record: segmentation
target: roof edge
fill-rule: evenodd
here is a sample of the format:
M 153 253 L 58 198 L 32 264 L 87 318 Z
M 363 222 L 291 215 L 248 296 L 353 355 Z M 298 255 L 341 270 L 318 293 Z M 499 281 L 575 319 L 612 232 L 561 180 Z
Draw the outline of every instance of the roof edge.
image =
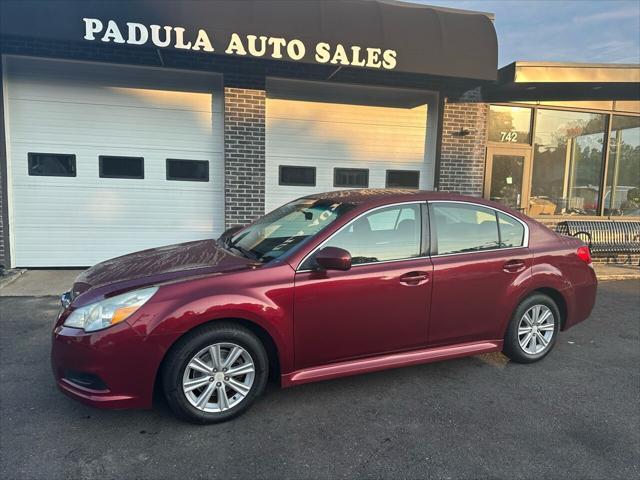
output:
M 558 83 L 562 84 L 571 83 L 640 83 L 640 64 L 592 63 L 517 61 L 498 69 L 498 83 L 503 84 L 542 83 Z
M 490 12 L 475 10 L 471 10 L 454 8 L 434 5 L 428 4 L 418 3 L 414 1 L 408 0 L 377 0 L 382 3 L 393 4 L 401 4 L 406 6 L 410 6 L 418 8 L 426 8 L 434 10 L 438 10 L 449 13 L 482 15 L 488 18 L 492 21 L 495 21 L 495 14 Z

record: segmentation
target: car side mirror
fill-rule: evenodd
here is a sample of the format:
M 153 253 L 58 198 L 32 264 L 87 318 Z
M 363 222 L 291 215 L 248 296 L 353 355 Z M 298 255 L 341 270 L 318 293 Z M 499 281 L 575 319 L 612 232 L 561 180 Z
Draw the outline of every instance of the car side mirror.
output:
M 241 226 L 234 226 L 224 231 L 220 237 L 219 238 L 220 241 L 224 243 L 227 240 L 233 236 L 240 230 L 245 227 Z
M 322 269 L 329 270 L 333 270 L 346 271 L 350 269 L 352 265 L 352 258 L 350 253 L 346 250 L 335 247 L 326 247 L 316 252 L 315 259 L 317 263 Z

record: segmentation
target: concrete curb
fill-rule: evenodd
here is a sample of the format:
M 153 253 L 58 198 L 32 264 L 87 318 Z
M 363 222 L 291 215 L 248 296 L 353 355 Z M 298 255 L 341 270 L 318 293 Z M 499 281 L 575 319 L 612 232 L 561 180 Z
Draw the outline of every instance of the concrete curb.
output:
M 600 281 L 624 280 L 631 280 L 640 279 L 640 273 L 636 274 L 625 274 L 597 275 L 597 279 Z
M 12 283 L 24 273 L 27 269 L 13 269 L 7 271 L 6 274 L 0 277 L 0 289 L 1 289 L 8 285 Z
M 629 280 L 640 279 L 640 266 L 627 264 L 605 264 L 599 265 L 597 263 L 594 267 L 598 280 L 606 281 L 607 280 Z

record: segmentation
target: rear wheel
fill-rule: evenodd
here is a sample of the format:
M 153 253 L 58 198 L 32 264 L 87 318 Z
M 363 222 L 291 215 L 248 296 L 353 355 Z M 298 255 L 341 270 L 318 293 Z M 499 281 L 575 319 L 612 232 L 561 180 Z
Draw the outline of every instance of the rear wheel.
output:
M 219 323 L 198 330 L 182 339 L 170 353 L 163 371 L 163 389 L 170 407 L 180 417 L 196 423 L 214 423 L 228 420 L 244 412 L 263 391 L 268 377 L 268 359 L 264 348 L 259 339 L 248 330 L 233 324 Z
M 548 354 L 555 344 L 561 320 L 559 309 L 551 298 L 543 294 L 534 294 L 523 301 L 516 310 L 505 335 L 503 351 L 511 360 L 521 363 L 530 363 L 540 360 Z

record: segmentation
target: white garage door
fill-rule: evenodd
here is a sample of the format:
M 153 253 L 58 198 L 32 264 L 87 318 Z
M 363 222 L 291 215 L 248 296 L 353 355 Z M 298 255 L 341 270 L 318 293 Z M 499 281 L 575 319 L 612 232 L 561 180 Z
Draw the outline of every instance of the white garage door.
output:
M 282 80 L 269 80 L 267 86 L 266 124 L 266 210 L 269 211 L 293 199 L 316 192 L 358 187 L 381 188 L 406 186 L 411 188 L 432 189 L 437 123 L 436 96 L 429 92 Z
M 212 74 L 11 57 L 5 57 L 4 73 L 9 177 L 11 246 L 13 265 L 21 267 L 84 266 L 132 251 L 179 242 L 213 237 L 224 229 L 223 105 L 221 78 Z

